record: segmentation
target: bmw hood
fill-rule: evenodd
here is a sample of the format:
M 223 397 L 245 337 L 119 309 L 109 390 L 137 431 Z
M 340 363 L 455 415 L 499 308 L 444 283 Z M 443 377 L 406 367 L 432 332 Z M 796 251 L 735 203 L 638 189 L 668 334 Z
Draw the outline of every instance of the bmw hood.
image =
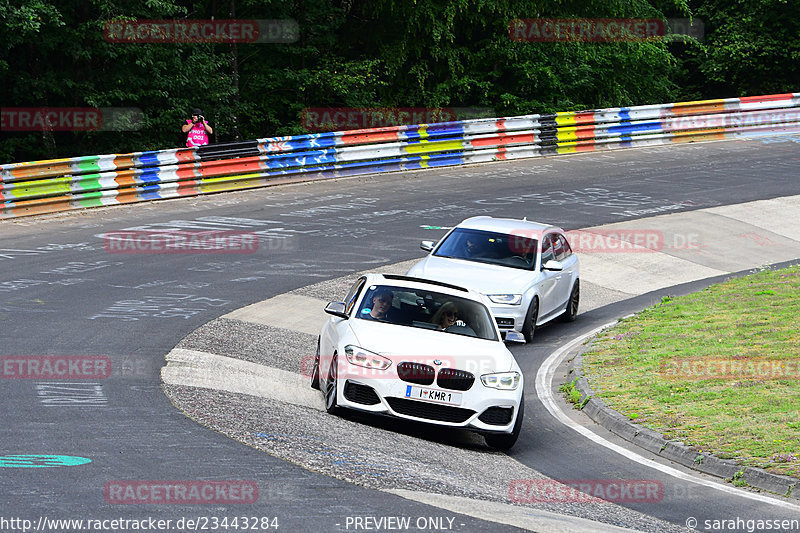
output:
M 521 293 L 535 273 L 531 271 L 465 260 L 428 256 L 415 265 L 409 271 L 407 275 L 449 283 L 469 288 L 484 294 L 494 294 Z
M 485 340 L 446 332 L 354 319 L 352 331 L 360 347 L 390 358 L 396 364 L 402 361 L 409 361 L 433 364 L 436 359 L 444 366 L 468 370 L 477 374 L 517 370 L 518 366 L 513 356 L 502 342 Z

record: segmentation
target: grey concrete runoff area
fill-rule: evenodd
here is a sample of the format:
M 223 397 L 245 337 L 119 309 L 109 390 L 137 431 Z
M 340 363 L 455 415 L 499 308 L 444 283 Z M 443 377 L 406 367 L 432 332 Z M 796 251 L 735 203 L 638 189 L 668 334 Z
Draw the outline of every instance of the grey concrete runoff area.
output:
M 309 374 L 318 332 L 326 317 L 322 309 L 327 301 L 341 299 L 358 273 L 296 289 L 230 312 L 188 334 L 167 356 L 161 375 L 166 393 L 173 404 L 199 423 L 267 453 L 330 476 L 481 519 L 538 531 L 683 531 L 684 528 L 611 503 L 559 503 L 509 504 L 509 479 L 547 479 L 543 474 L 504 454 L 487 450 L 480 437 L 465 431 L 457 447 L 443 444 L 435 430 L 394 431 L 391 421 L 378 420 L 365 424 L 358 413 L 335 418 L 324 413 L 322 394 L 309 388 Z M 583 313 L 660 289 L 800 258 L 800 195 L 668 214 L 586 228 L 586 250 L 580 253 L 582 298 L 579 312 Z M 388 273 L 405 273 L 413 260 L 371 270 Z

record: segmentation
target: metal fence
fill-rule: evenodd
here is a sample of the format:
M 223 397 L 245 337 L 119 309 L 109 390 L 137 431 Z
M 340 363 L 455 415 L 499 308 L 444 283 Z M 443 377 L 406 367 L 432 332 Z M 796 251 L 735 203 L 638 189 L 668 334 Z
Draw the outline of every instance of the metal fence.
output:
M 501 118 L 481 119 L 258 139 L 243 142 L 125 154 L 102 155 L 1 165 L 0 200 L 2 207 L 0 217 L 16 217 L 91 207 L 130 203 L 268 186 L 291 182 L 581 152 L 678 143 L 800 133 L 800 93 L 783 94 Z

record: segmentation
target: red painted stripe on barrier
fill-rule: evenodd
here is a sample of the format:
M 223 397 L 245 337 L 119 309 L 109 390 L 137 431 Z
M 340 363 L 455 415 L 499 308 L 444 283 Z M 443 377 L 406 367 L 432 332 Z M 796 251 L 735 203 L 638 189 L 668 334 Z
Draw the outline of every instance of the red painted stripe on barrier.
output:
M 198 164 L 188 164 L 185 166 L 179 167 L 175 172 L 179 179 L 183 180 L 184 179 L 191 179 L 196 177 L 195 169 Z
M 193 180 L 178 182 L 177 192 L 179 196 L 192 196 L 200 194 L 200 191 L 197 186 L 200 182 Z
M 595 125 L 589 126 L 583 126 L 577 127 L 575 132 L 576 138 L 580 140 L 587 139 L 594 139 L 595 133 Z
M 575 148 L 575 152 L 589 152 L 596 151 L 597 147 L 594 141 L 589 142 L 580 142 L 576 143 Z
M 710 100 L 706 103 L 700 102 L 689 102 L 673 104 L 672 108 L 664 110 L 661 116 L 677 115 L 710 114 L 725 112 L 725 102 L 722 100 Z
M 793 97 L 793 93 L 784 93 L 782 94 L 778 94 L 758 96 L 742 97 L 738 99 L 741 103 L 751 103 L 773 101 L 784 101 L 786 100 L 791 101 Z
M 41 178 L 66 174 L 71 172 L 70 166 L 67 160 L 61 160 L 58 162 L 36 162 L 35 164 L 17 167 L 11 170 L 11 175 L 17 178 Z
M 502 118 L 504 119 L 500 119 L 495 122 L 495 127 L 496 127 L 498 131 L 505 131 L 507 128 L 506 123 L 506 119 Z
M 595 121 L 595 111 L 588 111 L 586 112 L 579 112 L 575 114 L 574 118 L 577 125 L 586 124 L 593 124 Z
M 198 171 L 201 176 L 206 177 L 220 176 L 242 172 L 246 173 L 261 170 L 260 160 L 262 159 L 257 156 L 244 158 L 221 160 L 216 161 L 202 162 L 199 164 Z
M 197 154 L 197 149 L 179 149 L 175 154 L 176 159 L 180 162 L 187 162 L 194 161 L 198 159 Z
M 71 209 L 70 196 L 61 196 L 53 198 L 44 198 L 28 200 L 16 201 L 13 209 L 14 212 L 21 212 L 27 215 L 33 215 L 50 213 L 63 211 Z
M 372 143 L 373 142 L 398 141 L 400 140 L 398 127 L 392 127 L 390 128 L 381 128 L 377 130 L 355 130 L 344 133 L 340 138 L 342 144 L 347 145 Z

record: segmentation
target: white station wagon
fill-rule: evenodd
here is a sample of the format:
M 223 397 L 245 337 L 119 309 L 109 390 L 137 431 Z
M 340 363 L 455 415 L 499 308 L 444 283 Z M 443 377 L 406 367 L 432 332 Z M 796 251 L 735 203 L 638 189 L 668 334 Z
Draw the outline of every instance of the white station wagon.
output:
M 529 343 L 532 339 L 536 328 L 557 317 L 572 322 L 577 315 L 580 295 L 578 258 L 572 251 L 564 231 L 554 226 L 523 220 L 479 216 L 467 219 L 452 229 L 436 244 L 432 241 L 423 241 L 420 246 L 431 253 L 411 268 L 407 275 L 455 284 L 473 289 L 487 296 L 491 302 L 491 310 L 501 330 L 505 332 L 512 330 L 521 332 Z
M 483 434 L 488 446 L 505 450 L 514 445 L 519 435 L 523 418 L 523 375 L 515 359 L 506 346 L 488 307 L 489 301 L 480 294 L 455 285 L 395 275 L 368 274 L 358 278 L 343 302 L 330 302 L 324 310 L 331 315 L 321 330 L 310 386 L 323 390 L 327 411 L 333 413 L 345 408 L 444 426 L 469 429 Z M 522 335 L 508 339 L 522 342 Z

